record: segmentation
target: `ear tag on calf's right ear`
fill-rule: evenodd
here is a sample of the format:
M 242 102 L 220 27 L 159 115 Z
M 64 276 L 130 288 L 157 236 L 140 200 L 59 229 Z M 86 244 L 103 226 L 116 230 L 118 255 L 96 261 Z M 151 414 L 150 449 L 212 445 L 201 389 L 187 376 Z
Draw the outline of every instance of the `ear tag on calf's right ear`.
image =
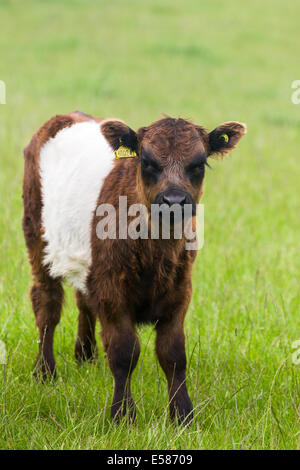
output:
M 124 158 L 133 158 L 137 156 L 136 152 L 122 145 L 115 151 L 115 156 L 117 159 Z

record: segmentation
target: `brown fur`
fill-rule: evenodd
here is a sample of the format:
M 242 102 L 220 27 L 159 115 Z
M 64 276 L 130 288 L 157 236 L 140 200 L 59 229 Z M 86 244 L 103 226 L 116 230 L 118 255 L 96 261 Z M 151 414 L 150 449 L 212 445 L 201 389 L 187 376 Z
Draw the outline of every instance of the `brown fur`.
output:
M 135 328 L 138 323 L 154 323 L 156 330 L 156 351 L 159 362 L 167 377 L 170 401 L 170 416 L 186 423 L 192 419 L 192 404 L 187 392 L 185 371 L 186 367 L 184 321 L 192 293 L 191 274 L 195 252 L 185 250 L 185 240 L 98 239 L 96 235 L 96 226 L 99 220 L 95 214 L 91 228 L 92 262 L 87 282 L 88 295 L 77 292 L 77 304 L 80 312 L 75 354 L 78 361 L 93 358 L 96 348 L 95 333 L 95 319 L 99 317 L 102 328 L 101 336 L 115 382 L 114 395 L 111 411 L 112 417 L 117 419 L 128 410 L 132 420 L 135 416 L 135 406 L 131 395 L 130 384 L 131 375 L 138 361 L 140 347 Z M 204 165 L 192 176 L 190 168 L 196 158 L 206 158 L 212 153 L 225 153 L 234 147 L 245 131 L 245 127 L 238 123 L 225 123 L 208 134 L 204 128 L 181 119 L 164 118 L 147 127 L 143 127 L 136 133 L 120 120 L 102 120 L 102 131 L 112 148 L 125 145 L 138 152 L 138 158 L 119 160 L 105 181 L 97 202 L 114 204 L 118 215 L 118 199 L 121 194 L 128 197 L 128 206 L 134 203 L 144 203 L 149 208 L 154 201 L 170 187 L 184 191 L 196 204 L 200 199 L 203 191 Z M 37 374 L 45 378 L 47 373 L 54 374 L 53 337 L 55 327 L 59 321 L 63 295 L 61 279 L 52 279 L 42 265 L 43 243 L 41 236 L 41 195 L 39 175 L 39 155 L 41 146 L 61 129 L 76 122 L 93 119 L 88 115 L 77 111 L 68 115 L 56 116 L 42 127 L 25 150 L 24 209 L 23 227 L 34 279 L 31 295 L 36 321 L 40 334 L 40 349 L 37 361 Z M 153 157 L 160 170 L 160 175 L 149 176 L 144 168 L 145 153 Z M 227 144 L 221 136 L 224 132 L 230 137 Z

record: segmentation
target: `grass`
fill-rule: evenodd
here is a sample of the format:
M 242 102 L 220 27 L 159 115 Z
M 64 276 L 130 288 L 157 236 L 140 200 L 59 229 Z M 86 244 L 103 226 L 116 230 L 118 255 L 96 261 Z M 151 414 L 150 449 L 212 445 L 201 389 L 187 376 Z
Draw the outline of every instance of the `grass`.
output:
M 9 363 L 0 366 L 0 449 L 300 449 L 299 367 L 292 362 L 292 342 L 300 338 L 300 252 L 299 183 L 300 107 L 291 103 L 291 83 L 299 78 L 299 24 L 300 2 L 296 0 L 254 0 L 241 7 L 239 0 L 187 1 L 156 0 L 140 2 L 78 0 L 71 2 L 59 0 L 1 0 L 0 5 L 1 27 L 0 79 L 5 81 L 7 89 L 6 105 L 1 105 L 0 234 L 0 339 L 6 343 Z M 137 423 L 130 427 L 124 420 L 118 428 L 109 422 L 109 406 L 112 396 L 112 378 L 99 340 L 100 358 L 96 365 L 77 368 L 73 355 L 77 315 L 72 290 L 68 287 L 62 320 L 57 329 L 55 346 L 59 375 L 57 383 L 37 384 L 31 373 L 37 349 L 37 333 L 29 300 L 30 272 L 21 228 L 22 208 L 21 191 L 23 167 L 22 150 L 38 127 L 52 115 L 78 109 L 97 115 L 121 117 L 134 129 L 158 119 L 162 113 L 189 118 L 211 129 L 225 120 L 238 120 L 248 123 L 248 133 L 230 157 L 221 162 L 214 162 L 206 180 L 205 207 L 205 244 L 198 256 L 193 275 L 194 293 L 186 321 L 188 364 L 188 385 L 195 408 L 196 419 L 189 429 L 173 427 L 168 420 L 166 382 L 153 353 L 154 332 L 150 326 L 141 330 L 142 354 L 133 378 L 133 391 L 138 407 Z

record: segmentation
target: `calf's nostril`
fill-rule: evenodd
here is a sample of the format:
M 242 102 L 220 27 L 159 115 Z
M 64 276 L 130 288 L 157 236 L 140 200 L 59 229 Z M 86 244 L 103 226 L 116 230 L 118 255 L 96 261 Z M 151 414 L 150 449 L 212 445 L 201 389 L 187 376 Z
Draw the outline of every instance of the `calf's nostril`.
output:
M 186 196 L 182 194 L 176 194 L 172 193 L 174 194 L 164 195 L 163 196 L 163 202 L 169 205 L 170 206 L 174 204 L 184 205 L 186 201 Z

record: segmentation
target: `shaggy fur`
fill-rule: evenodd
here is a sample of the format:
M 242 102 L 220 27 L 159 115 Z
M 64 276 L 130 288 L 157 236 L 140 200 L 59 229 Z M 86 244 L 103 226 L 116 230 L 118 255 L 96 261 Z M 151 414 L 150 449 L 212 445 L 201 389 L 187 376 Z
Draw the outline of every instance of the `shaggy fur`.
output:
M 102 330 L 101 335 L 115 383 L 111 414 L 117 420 L 128 411 L 131 418 L 135 417 L 135 405 L 131 395 L 130 379 L 139 357 L 140 348 L 136 330 L 137 323 L 154 323 L 156 331 L 156 352 L 168 382 L 171 418 L 187 423 L 192 419 L 192 404 L 187 391 L 185 370 L 186 366 L 184 321 L 192 293 L 191 273 L 196 252 L 185 250 L 185 239 L 156 240 L 146 239 L 98 239 L 96 229 L 100 218 L 94 208 L 101 203 L 111 203 L 119 216 L 119 196 L 127 196 L 128 205 L 141 203 L 150 209 L 153 203 L 171 195 L 175 199 L 184 194 L 195 206 L 201 198 L 207 160 L 210 155 L 228 153 L 246 132 L 245 125 L 234 122 L 225 123 L 209 133 L 202 127 L 181 119 L 165 118 L 135 132 L 122 121 L 114 119 L 101 120 L 77 111 L 69 114 L 54 117 L 42 127 L 25 150 L 25 169 L 23 189 L 24 207 L 23 226 L 34 282 L 31 292 L 32 303 L 40 336 L 40 344 L 35 371 L 36 376 L 42 379 L 55 374 L 55 361 L 53 353 L 54 330 L 60 318 L 63 295 L 62 281 L 67 278 L 75 287 L 79 313 L 78 334 L 75 347 L 75 355 L 78 361 L 93 359 L 96 351 L 95 330 L 96 319 L 100 319 Z M 120 145 L 125 145 L 138 154 L 137 158 L 114 160 L 113 152 Z
M 109 144 L 101 132 L 101 125 L 92 120 L 75 124 L 58 132 L 54 138 L 49 139 L 40 152 L 40 168 L 42 199 L 42 215 L 43 239 L 46 244 L 43 264 L 49 267 L 49 274 L 54 278 L 62 277 L 69 281 L 76 289 L 86 292 L 85 281 L 91 261 L 90 228 L 98 197 L 105 179 L 113 167 L 115 160 L 114 154 Z

